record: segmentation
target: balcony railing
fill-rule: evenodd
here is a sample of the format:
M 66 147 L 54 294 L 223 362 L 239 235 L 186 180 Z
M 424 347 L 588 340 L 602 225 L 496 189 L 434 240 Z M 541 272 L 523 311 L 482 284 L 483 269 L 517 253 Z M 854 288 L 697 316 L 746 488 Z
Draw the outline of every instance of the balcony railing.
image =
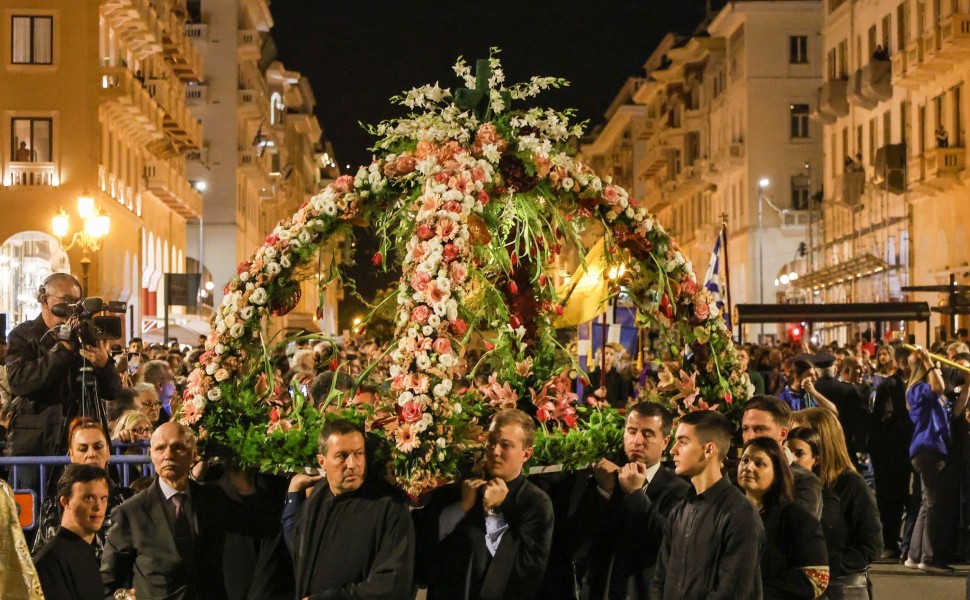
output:
M 201 143 L 202 137 L 201 125 L 188 108 L 186 104 L 184 88 L 180 81 L 172 81 L 160 79 L 148 79 L 146 83 L 146 88 L 151 96 L 157 101 L 165 113 L 163 124 L 167 133 L 181 146 L 188 148 L 198 147 Z
M 108 171 L 107 167 L 103 165 L 99 165 L 99 186 L 100 190 L 113 198 L 120 204 L 132 211 L 137 215 L 141 216 L 141 196 L 136 191 L 134 186 L 126 183 L 123 179 Z
M 161 17 L 160 37 L 166 58 L 176 76 L 183 81 L 201 81 L 204 76 L 204 71 L 202 57 L 186 35 L 183 17 L 172 10 L 166 9 Z
M 208 38 L 208 28 L 207 24 L 201 23 L 189 23 L 191 24 L 186 24 L 184 29 L 185 37 L 194 42 L 207 42 Z
M 185 96 L 186 104 L 189 106 L 205 105 L 207 103 L 208 87 L 207 85 L 191 85 L 185 87 Z
M 259 105 L 260 97 L 258 92 L 250 89 L 237 90 L 237 106 L 239 111 L 243 116 L 254 117 L 259 115 L 261 111 Z
M 59 183 L 55 163 L 41 162 L 12 162 L 7 165 L 6 172 L 5 185 L 9 187 L 56 187 Z
M 202 214 L 202 197 L 180 174 L 163 161 L 156 160 L 147 162 L 144 169 L 145 188 L 160 199 L 176 213 L 186 218 L 199 218 Z
M 101 14 L 109 28 L 113 29 L 131 51 L 135 58 L 145 59 L 154 54 L 162 53 L 163 49 L 161 38 L 161 26 L 156 11 L 147 0 L 102 0 L 100 8 Z
M 819 103 L 819 111 L 834 117 L 840 117 L 848 115 L 849 109 L 847 98 L 847 81 L 844 79 L 832 79 L 824 83 L 821 88 Z
M 799 211 L 786 210 L 782 212 L 781 225 L 782 229 L 795 229 L 804 228 L 808 226 L 810 222 L 811 214 L 809 210 Z
M 925 165 L 927 178 L 940 177 L 959 174 L 965 167 L 965 148 L 957 147 L 949 147 L 947 148 L 938 148 L 928 149 L 925 153 Z
M 101 69 L 101 106 L 106 115 L 111 116 L 136 139 L 146 144 L 162 138 L 164 134 L 164 111 L 139 81 L 126 67 L 106 67 Z
M 259 31 L 255 30 L 241 30 L 237 32 L 237 51 L 238 57 L 242 60 L 253 60 L 258 61 L 261 57 L 261 49 L 262 39 Z

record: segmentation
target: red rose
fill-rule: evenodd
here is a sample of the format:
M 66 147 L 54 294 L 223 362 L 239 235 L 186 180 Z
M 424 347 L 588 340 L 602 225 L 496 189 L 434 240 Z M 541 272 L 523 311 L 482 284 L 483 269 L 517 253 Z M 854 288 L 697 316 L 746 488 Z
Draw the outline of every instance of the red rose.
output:
M 378 266 L 382 263 L 383 259 L 382 253 L 378 252 L 374 254 L 372 258 L 372 262 L 374 266 Z
M 478 192 L 477 198 L 481 202 L 483 206 L 487 205 L 487 204 L 489 200 L 489 195 L 483 190 Z
M 237 274 L 241 274 L 245 272 L 248 272 L 251 266 L 250 262 L 244 261 L 237 266 Z
M 448 211 L 457 213 L 461 212 L 461 205 L 458 201 L 454 200 L 449 200 L 443 204 L 443 209 Z
M 536 417 L 541 423 L 545 423 L 548 419 L 549 415 L 548 411 L 542 408 L 537 409 Z
M 621 415 L 625 415 L 627 412 L 625 408 L 621 408 L 620 407 L 619 412 Z
M 564 312 L 564 310 L 562 306 L 558 304 L 555 306 L 555 310 L 558 316 L 562 316 Z
M 332 359 L 329 365 L 329 370 L 335 372 L 339 365 L 338 360 L 339 359 L 336 358 Z
M 464 335 L 467 331 L 468 326 L 466 322 L 461 318 L 457 318 L 453 321 L 452 321 L 449 328 L 452 333 L 459 336 Z
M 520 317 L 516 314 L 510 315 L 509 323 L 513 329 L 517 329 L 522 326 L 522 322 Z
M 434 236 L 434 231 L 432 227 L 427 223 L 421 223 L 416 230 L 416 234 L 419 239 L 423 240 L 427 240 Z
M 265 245 L 270 246 L 274 245 L 279 241 L 279 237 L 274 233 L 273 233 L 266 236 L 265 241 Z
M 484 345 L 486 349 L 486 350 L 491 351 L 495 349 L 495 345 L 494 344 L 489 342 L 485 342 Z
M 449 175 L 446 173 L 442 171 L 443 172 L 438 172 L 435 176 L 435 181 L 438 183 L 447 183 L 449 179 Z
M 418 421 L 422 418 L 424 411 L 420 404 L 413 402 L 408 402 L 402 407 L 400 407 L 400 418 L 407 423 L 413 423 Z
M 577 424 L 577 418 L 575 414 L 569 413 L 571 414 L 567 414 L 562 418 L 567 427 L 571 428 L 575 428 Z
M 692 296 L 697 293 L 697 285 L 693 280 L 687 279 L 682 282 L 681 290 L 683 295 L 687 295 Z
M 276 422 L 278 421 L 280 417 L 278 408 L 274 406 L 270 409 L 269 413 L 269 417 L 271 422 Z
M 542 273 L 544 274 L 540 274 L 539 279 L 539 283 L 541 287 L 545 287 L 548 279 L 546 274 Z
M 724 399 L 727 404 L 731 404 L 733 403 L 733 399 L 732 395 L 728 392 L 725 392 L 724 397 Z
M 515 295 L 518 293 L 518 287 L 515 281 L 509 281 L 508 284 L 508 289 L 510 293 L 510 294 Z
M 510 256 L 510 261 L 512 266 L 515 267 L 518 265 L 518 259 L 517 255 L 514 251 Z

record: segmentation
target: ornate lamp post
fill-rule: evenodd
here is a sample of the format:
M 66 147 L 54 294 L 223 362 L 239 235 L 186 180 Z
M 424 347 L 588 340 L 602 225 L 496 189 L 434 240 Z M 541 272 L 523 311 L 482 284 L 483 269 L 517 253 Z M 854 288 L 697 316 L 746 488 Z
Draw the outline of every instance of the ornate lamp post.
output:
M 77 247 L 82 250 L 83 256 L 81 261 L 83 290 L 84 295 L 89 292 L 89 270 L 91 262 L 88 252 L 95 253 L 101 249 L 103 239 L 108 233 L 110 229 L 110 218 L 95 208 L 94 198 L 90 196 L 85 192 L 77 198 L 77 211 L 83 223 L 81 229 L 74 233 L 69 244 L 65 247 L 64 240 L 70 229 L 70 217 L 62 208 L 59 214 L 52 218 L 52 230 L 65 252 Z

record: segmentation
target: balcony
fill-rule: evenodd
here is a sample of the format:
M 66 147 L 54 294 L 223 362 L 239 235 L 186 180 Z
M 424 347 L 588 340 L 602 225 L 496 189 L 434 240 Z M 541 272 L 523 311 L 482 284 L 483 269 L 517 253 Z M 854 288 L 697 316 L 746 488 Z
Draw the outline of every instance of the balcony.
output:
M 956 56 L 963 57 L 970 55 L 970 13 L 954 13 L 942 19 L 939 29 L 941 50 L 944 55 L 952 53 Z
M 239 60 L 245 60 L 258 61 L 261 57 L 261 51 L 262 39 L 259 31 L 255 30 L 241 30 L 237 32 L 237 52 Z
M 271 180 L 267 166 L 266 155 L 260 157 L 256 148 L 238 151 L 238 165 L 240 172 L 249 177 L 262 184 L 270 184 Z
M 164 138 L 164 111 L 152 97 L 139 80 L 125 67 L 106 67 L 101 69 L 101 80 L 100 105 L 104 115 L 112 119 L 118 126 L 135 140 L 145 145 Z
M 163 49 L 161 38 L 161 28 L 156 12 L 147 0 L 102 0 L 100 10 L 107 26 L 114 31 L 118 37 L 128 48 L 136 59 L 143 60 L 155 54 L 161 53 Z
M 207 24 L 201 23 L 190 23 L 185 25 L 184 30 L 185 37 L 191 41 L 197 43 L 207 43 L 208 39 L 208 28 Z
M 171 10 L 166 10 L 161 20 L 160 37 L 165 57 L 176 76 L 180 79 L 187 82 L 191 81 L 198 82 L 204 78 L 203 60 L 201 56 L 185 33 L 185 24 L 180 15 Z
M 7 164 L 6 176 L 3 183 L 8 187 L 27 188 L 38 188 L 55 187 L 59 184 L 57 172 L 56 163 L 26 162 L 12 162 Z
M 882 101 L 890 99 L 892 95 L 892 80 L 891 76 L 892 62 L 885 60 L 871 60 L 866 65 L 852 74 L 847 84 L 847 95 L 849 103 L 868 109 L 873 109 Z
M 781 216 L 781 227 L 783 231 L 788 231 L 807 228 L 810 222 L 810 211 L 806 210 L 783 210 Z
M 188 150 L 184 155 L 186 161 L 192 161 L 201 163 L 204 165 L 208 165 L 208 146 L 199 148 Z
M 183 149 L 198 147 L 201 143 L 202 137 L 201 125 L 188 108 L 185 99 L 185 89 L 180 81 L 172 81 L 161 79 L 148 79 L 145 85 L 148 92 L 164 111 L 163 123 L 165 131 L 177 146 Z
M 639 176 L 647 178 L 655 176 L 668 162 L 668 152 L 667 147 L 659 135 L 655 135 L 647 140 L 647 148 L 643 158 L 637 165 L 637 172 Z
M 145 189 L 153 194 L 175 212 L 185 218 L 199 218 L 202 214 L 202 196 L 178 172 L 173 169 L 164 161 L 157 160 L 147 162 L 144 168 Z
M 203 84 L 199 85 L 190 85 L 185 87 L 185 101 L 188 106 L 195 106 L 207 104 L 208 86 Z
M 854 207 L 859 204 L 865 191 L 866 175 L 864 171 L 860 170 L 848 170 L 835 177 L 834 186 L 834 200 L 848 207 Z
M 898 82 L 898 85 L 912 89 L 916 88 L 933 80 L 941 70 L 942 64 L 937 60 L 927 62 L 926 56 L 927 48 L 933 48 L 935 43 L 931 33 L 927 33 L 932 37 L 921 37 L 910 41 L 905 52 L 905 68 L 899 76 L 893 79 L 894 84 Z
M 259 116 L 261 112 L 261 108 L 259 104 L 260 96 L 258 92 L 250 89 L 237 90 L 237 107 L 240 115 L 245 117 L 254 118 Z
M 906 79 L 906 75 L 908 67 L 907 54 L 906 49 L 899 49 L 895 54 L 891 55 L 891 71 L 892 77 L 891 81 L 892 85 L 901 85 Z
M 99 189 L 114 199 L 121 205 L 140 216 L 141 212 L 141 198 L 133 186 L 113 173 L 109 172 L 105 165 L 99 165 Z
M 819 112 L 826 114 L 834 118 L 846 116 L 849 112 L 849 108 L 847 98 L 847 81 L 844 79 L 834 79 L 825 82 L 821 88 L 819 100 Z
M 950 176 L 956 176 L 965 169 L 965 148 L 953 147 L 948 148 L 935 148 L 926 150 L 925 155 L 925 170 L 927 178 L 936 178 Z

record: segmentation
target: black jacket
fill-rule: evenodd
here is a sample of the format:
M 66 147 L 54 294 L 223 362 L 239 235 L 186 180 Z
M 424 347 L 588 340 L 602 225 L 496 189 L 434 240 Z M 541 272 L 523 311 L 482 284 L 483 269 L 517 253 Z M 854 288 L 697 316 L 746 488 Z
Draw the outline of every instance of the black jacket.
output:
M 817 572 L 827 568 L 828 562 L 825 541 L 819 521 L 800 506 L 793 503 L 783 507 L 777 506 L 768 507 L 761 514 L 765 530 L 766 540 L 761 562 L 761 568 L 765 600 L 814 600 L 818 594 L 817 581 L 813 581 L 803 569 L 813 568 Z
M 509 528 L 504 534 L 495 556 L 491 556 L 486 546 L 485 535 L 486 527 L 481 495 L 474 506 L 451 533 L 442 540 L 438 547 L 436 561 L 437 572 L 431 580 L 428 597 L 438 600 L 527 600 L 534 597 L 543 577 L 550 552 L 553 522 L 552 504 L 548 496 L 521 475 L 508 483 L 509 493 L 500 508 Z M 470 592 L 466 595 L 466 581 Z
M 150 487 L 131 498 L 112 512 L 113 525 L 109 531 L 100 570 L 108 597 L 117 589 L 135 587 L 139 600 L 162 598 L 169 600 L 224 600 L 226 596 L 223 559 L 226 530 L 257 536 L 273 536 L 279 529 L 279 515 L 265 496 L 258 494 L 234 501 L 216 484 L 203 485 L 190 481 L 191 510 L 195 523 L 191 557 L 184 558 L 179 554 L 164 506 L 164 494 L 157 480 Z
M 358 490 L 334 496 L 325 479 L 317 483 L 310 498 L 304 502 L 295 501 L 299 494 L 288 494 L 288 503 L 283 516 L 284 530 L 293 558 L 296 580 L 297 600 L 308 597 L 312 600 L 361 599 L 402 600 L 413 597 L 412 576 L 414 565 L 414 532 L 405 497 L 401 491 L 383 482 L 369 482 Z
M 23 323 L 14 328 L 8 336 L 8 349 L 5 361 L 10 388 L 17 404 L 8 440 L 8 455 L 51 454 L 57 452 L 63 417 L 71 418 L 76 415 L 83 388 L 77 379 L 84 361 L 77 352 L 72 352 L 59 343 L 54 333 L 49 331 L 42 316 Z M 123 386 L 113 360 L 109 358 L 104 367 L 94 370 L 101 400 L 118 398 Z
M 874 497 L 864 478 L 853 470 L 847 468 L 823 494 L 824 508 L 821 522 L 825 536 L 832 578 L 865 571 L 873 561 L 880 556 L 882 549 L 882 528 Z
M 669 515 L 688 493 L 690 485 L 667 468 L 661 467 L 645 489 L 628 494 L 617 484 L 610 498 L 606 499 L 598 489 L 595 477 L 591 479 L 569 528 L 575 532 L 581 543 L 589 539 L 590 545 L 586 562 L 588 567 L 583 596 L 592 600 L 613 599 L 626 600 L 630 583 L 636 592 L 634 598 L 647 600 L 663 535 L 664 524 Z
M 99 600 L 104 597 L 99 572 L 99 567 L 93 546 L 71 531 L 60 528 L 55 535 L 36 556 L 35 562 L 39 578 L 45 597 L 54 600 Z

